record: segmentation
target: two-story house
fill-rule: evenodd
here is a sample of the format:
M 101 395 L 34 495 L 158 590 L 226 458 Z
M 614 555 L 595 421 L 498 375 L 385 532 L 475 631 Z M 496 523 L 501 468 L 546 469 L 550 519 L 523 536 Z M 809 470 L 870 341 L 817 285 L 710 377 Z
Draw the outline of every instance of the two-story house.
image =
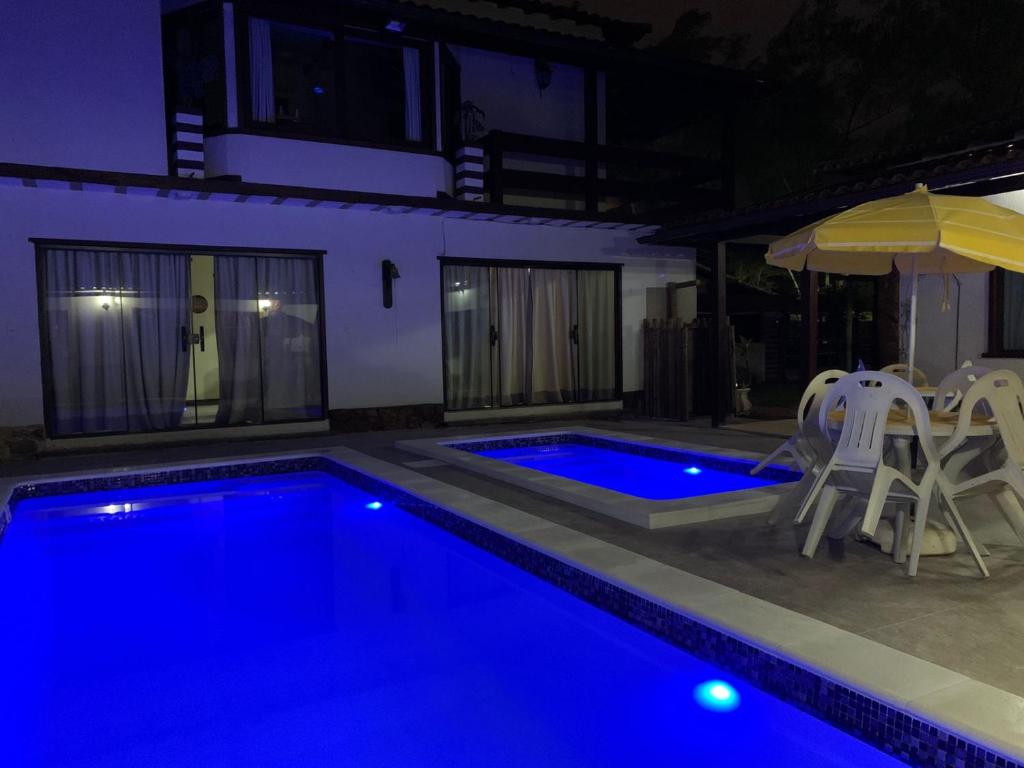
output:
M 132 0 L 45 0 L 7 5 L 0 35 L 0 250 L 3 266 L 0 296 L 5 363 L 0 369 L 0 426 L 44 425 L 47 438 L 125 442 L 164 433 L 216 436 L 243 428 L 254 434 L 326 428 L 330 414 L 443 412 L 446 420 L 615 408 L 643 387 L 639 333 L 649 291 L 694 280 L 694 251 L 638 244 L 667 216 L 723 206 L 732 198 L 732 115 L 751 82 L 732 71 L 682 62 L 634 47 L 646 28 L 535 0 L 457 0 L 435 4 L 397 0 Z M 669 152 L 654 150 L 658 136 L 669 132 L 690 142 Z

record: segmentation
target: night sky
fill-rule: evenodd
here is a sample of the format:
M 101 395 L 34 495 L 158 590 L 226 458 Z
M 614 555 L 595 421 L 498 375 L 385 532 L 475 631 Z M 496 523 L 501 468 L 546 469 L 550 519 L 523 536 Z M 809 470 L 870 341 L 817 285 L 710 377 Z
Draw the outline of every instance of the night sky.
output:
M 697 8 L 711 12 L 714 20 L 710 31 L 717 33 L 738 33 L 750 35 L 750 54 L 757 55 L 774 34 L 779 31 L 802 0 L 553 0 L 561 4 L 571 5 L 575 4 L 584 9 L 616 18 L 650 22 L 654 27 L 654 36 L 659 39 L 670 32 L 677 17 L 687 10 Z

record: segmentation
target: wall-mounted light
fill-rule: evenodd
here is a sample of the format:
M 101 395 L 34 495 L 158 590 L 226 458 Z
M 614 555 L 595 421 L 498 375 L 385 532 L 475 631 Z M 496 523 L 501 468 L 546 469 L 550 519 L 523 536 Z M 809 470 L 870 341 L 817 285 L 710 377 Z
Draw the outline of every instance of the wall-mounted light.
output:
M 383 298 L 383 304 L 384 308 L 391 308 L 393 305 L 393 281 L 401 277 L 397 267 L 394 262 L 386 259 L 381 262 L 381 267 Z
M 404 30 L 406 25 L 404 21 L 396 20 L 392 19 L 386 23 L 385 28 L 388 31 L 398 33 L 402 33 Z

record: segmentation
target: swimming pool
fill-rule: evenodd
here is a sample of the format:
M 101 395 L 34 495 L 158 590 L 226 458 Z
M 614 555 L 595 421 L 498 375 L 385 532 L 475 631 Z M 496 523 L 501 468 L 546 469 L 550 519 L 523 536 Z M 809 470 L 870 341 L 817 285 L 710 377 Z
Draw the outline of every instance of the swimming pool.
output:
M 749 474 L 761 457 L 732 450 L 701 447 L 583 427 L 571 427 L 554 431 L 397 442 L 399 448 L 435 458 L 648 528 L 656 528 L 759 513 L 773 509 L 782 494 L 801 478 L 800 472 L 781 466 L 770 466 L 754 477 Z
M 0 735 L 5 765 L 132 766 L 222 765 L 501 766 L 746 765 L 889 766 L 900 762 L 404 510 L 388 498 L 318 471 L 27 498 L 19 502 L 0 544 L 0 583 L 5 585 L 0 647 L 7 673 L 0 689 Z M 711 680 L 725 683 L 698 702 L 698 690 Z M 720 712 L 722 701 L 739 705 Z
M 517 447 L 502 447 L 474 450 L 471 445 L 467 449 L 476 454 L 646 499 L 659 500 L 701 496 L 775 485 L 780 480 L 749 475 L 749 465 L 718 461 L 710 462 L 705 455 L 685 454 L 669 458 L 628 452 L 610 441 L 605 445 L 581 442 L 577 437 L 571 437 L 564 442 L 542 443 Z

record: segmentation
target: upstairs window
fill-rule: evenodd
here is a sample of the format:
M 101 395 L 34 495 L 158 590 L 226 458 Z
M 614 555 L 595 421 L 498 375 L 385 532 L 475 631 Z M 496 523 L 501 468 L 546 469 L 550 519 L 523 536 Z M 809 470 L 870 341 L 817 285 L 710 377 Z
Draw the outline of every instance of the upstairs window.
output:
M 252 123 L 265 128 L 271 126 L 283 134 L 311 135 L 381 144 L 425 144 L 425 99 L 423 50 L 419 47 L 321 29 L 299 26 L 254 17 L 249 19 L 249 83 Z
M 362 38 L 346 37 L 343 63 L 345 92 L 346 138 L 364 141 L 381 141 L 389 143 L 418 142 L 423 141 L 422 118 L 421 49 L 395 45 Z
M 326 135 L 334 133 L 336 125 L 337 100 L 334 33 L 327 31 L 250 18 L 249 22 L 250 38 L 250 84 L 253 120 L 258 123 L 270 123 Z
M 167 75 L 167 90 L 172 110 L 202 114 L 207 127 L 216 128 L 224 126 L 226 122 L 225 74 L 222 59 L 224 36 L 221 17 L 198 10 L 183 17 L 177 17 L 165 24 L 164 43 L 165 71 Z

